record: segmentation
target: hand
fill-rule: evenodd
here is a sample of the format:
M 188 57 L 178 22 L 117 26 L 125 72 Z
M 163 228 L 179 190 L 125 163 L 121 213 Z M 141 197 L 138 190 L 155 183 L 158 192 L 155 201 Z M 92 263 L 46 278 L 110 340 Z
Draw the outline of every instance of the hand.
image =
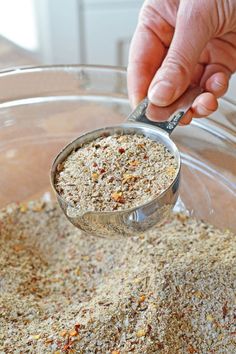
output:
M 137 105 L 141 99 L 148 95 L 151 104 L 148 111 L 148 116 L 155 121 L 155 112 L 158 106 L 168 106 L 177 100 L 185 91 L 190 84 L 199 84 L 205 91 L 194 100 L 190 112 L 180 121 L 184 124 L 190 123 L 193 116 L 198 117 L 207 116 L 217 109 L 217 98 L 223 95 L 227 90 L 230 76 L 236 69 L 236 0 L 146 0 L 141 10 L 138 25 L 131 43 L 128 68 L 128 88 L 130 101 L 133 107 Z

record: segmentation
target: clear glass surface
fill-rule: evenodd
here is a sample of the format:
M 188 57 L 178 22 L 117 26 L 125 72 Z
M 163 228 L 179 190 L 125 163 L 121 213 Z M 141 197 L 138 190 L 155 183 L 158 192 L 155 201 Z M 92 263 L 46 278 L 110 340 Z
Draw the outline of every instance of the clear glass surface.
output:
M 63 146 L 84 132 L 108 125 L 112 125 L 123 122 L 130 111 L 126 87 L 126 72 L 118 68 L 74 66 L 49 67 L 29 68 L 0 73 L 0 207 L 4 206 L 11 202 L 20 202 L 43 196 L 46 199 L 55 198 L 50 185 L 49 175 L 51 164 L 55 156 Z M 236 104 L 222 99 L 218 112 L 206 119 L 196 119 L 189 127 L 177 127 L 172 137 L 180 150 L 182 158 L 182 175 L 180 197 L 177 207 L 185 210 L 199 218 L 207 221 L 221 228 L 228 228 L 236 231 L 236 219 L 234 214 L 236 209 Z

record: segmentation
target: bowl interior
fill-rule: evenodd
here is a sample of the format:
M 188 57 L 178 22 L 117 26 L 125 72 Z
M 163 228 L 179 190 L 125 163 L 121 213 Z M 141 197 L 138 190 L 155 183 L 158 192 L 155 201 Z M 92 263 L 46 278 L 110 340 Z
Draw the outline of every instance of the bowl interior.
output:
M 21 202 L 42 196 L 47 200 L 55 197 L 51 189 L 49 175 L 52 162 L 55 157 L 64 146 L 84 132 L 103 127 L 122 123 L 130 112 L 126 89 L 126 71 L 114 68 L 74 66 L 55 67 L 31 68 L 13 71 L 0 74 L 0 163 L 2 167 L 0 177 L 0 207 L 4 206 L 11 202 Z M 219 111 L 208 119 L 194 121 L 189 127 L 177 127 L 172 136 L 181 153 L 182 163 L 182 174 L 180 198 L 176 207 L 180 210 L 186 210 L 190 213 L 219 227 L 232 229 L 236 232 L 236 222 L 233 211 L 236 207 L 236 142 L 232 117 L 236 113 L 235 105 L 222 100 Z

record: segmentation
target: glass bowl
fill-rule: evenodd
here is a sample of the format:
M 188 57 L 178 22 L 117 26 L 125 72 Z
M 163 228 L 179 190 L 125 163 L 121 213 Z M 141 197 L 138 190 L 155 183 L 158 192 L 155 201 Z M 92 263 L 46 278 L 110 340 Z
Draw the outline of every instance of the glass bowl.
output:
M 61 148 L 83 132 L 101 127 L 123 122 L 130 111 L 126 87 L 126 71 L 120 68 L 85 66 L 52 66 L 17 69 L 0 73 L 0 164 L 1 168 L 0 181 L 0 208 L 11 202 L 23 202 L 43 196 L 46 201 L 54 197 L 50 184 L 49 174 L 52 161 Z M 177 128 L 172 136 L 181 152 L 182 160 L 182 176 L 180 194 L 180 198 L 177 204 L 177 209 L 186 211 L 190 214 L 209 222 L 220 228 L 227 228 L 236 231 L 236 219 L 234 213 L 236 206 L 236 137 L 235 129 L 236 119 L 236 103 L 221 99 L 219 110 L 208 119 L 195 119 L 190 126 Z

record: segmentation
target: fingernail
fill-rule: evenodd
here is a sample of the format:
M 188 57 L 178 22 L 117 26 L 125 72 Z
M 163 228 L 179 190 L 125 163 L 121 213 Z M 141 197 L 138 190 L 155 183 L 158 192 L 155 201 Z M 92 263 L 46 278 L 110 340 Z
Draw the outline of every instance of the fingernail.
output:
M 226 84 L 217 80 L 214 80 L 211 85 L 212 86 L 212 90 L 217 91 L 220 89 L 225 88 L 226 85 L 224 85 Z
M 174 96 L 175 92 L 175 89 L 171 83 L 167 81 L 159 81 L 161 82 L 157 82 L 151 89 L 148 96 L 149 96 L 149 100 L 155 105 L 160 106 L 165 106 L 169 105 L 172 101 L 171 101 Z
M 191 122 L 183 122 L 185 121 L 181 122 L 181 121 L 177 124 L 180 126 L 185 126 L 189 124 Z

